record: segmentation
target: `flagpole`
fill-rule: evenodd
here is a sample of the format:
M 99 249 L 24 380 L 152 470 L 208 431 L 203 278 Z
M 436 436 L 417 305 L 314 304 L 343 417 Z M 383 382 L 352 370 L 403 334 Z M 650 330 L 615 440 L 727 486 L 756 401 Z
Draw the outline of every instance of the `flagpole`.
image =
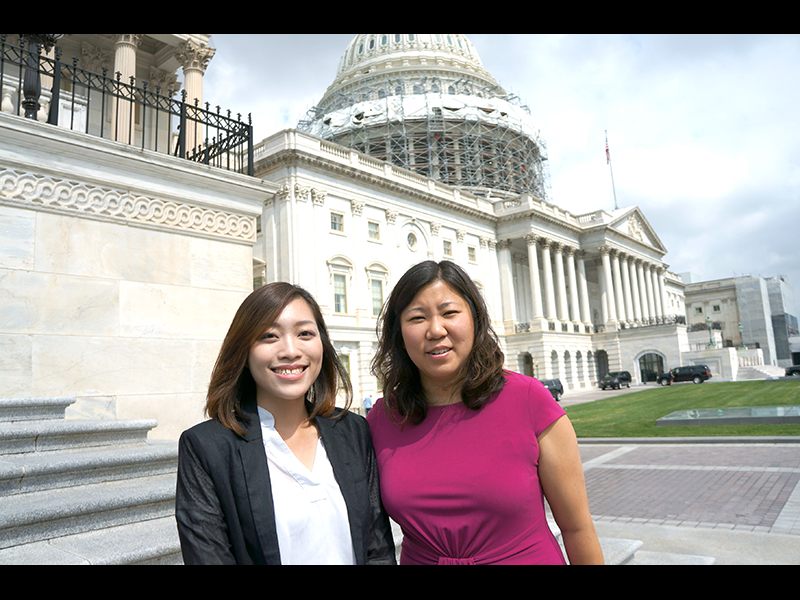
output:
M 616 195 L 613 174 L 613 168 L 611 164 L 609 147 L 608 143 L 607 130 L 605 131 L 606 139 L 606 148 L 607 164 L 609 165 L 611 177 L 613 195 L 614 195 L 615 210 L 619 209 L 618 208 Z

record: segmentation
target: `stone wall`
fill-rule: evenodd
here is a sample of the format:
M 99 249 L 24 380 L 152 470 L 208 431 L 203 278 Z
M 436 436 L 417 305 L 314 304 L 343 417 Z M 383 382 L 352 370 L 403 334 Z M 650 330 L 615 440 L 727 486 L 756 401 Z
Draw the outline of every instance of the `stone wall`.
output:
M 266 197 L 274 195 L 274 186 L 258 180 L 7 115 L 0 115 L 0 298 L 0 397 L 75 396 L 78 400 L 68 417 L 153 418 L 160 422 L 150 437 L 175 440 L 183 429 L 200 421 L 210 371 L 235 310 L 252 289 L 252 248 L 256 235 L 256 218 Z

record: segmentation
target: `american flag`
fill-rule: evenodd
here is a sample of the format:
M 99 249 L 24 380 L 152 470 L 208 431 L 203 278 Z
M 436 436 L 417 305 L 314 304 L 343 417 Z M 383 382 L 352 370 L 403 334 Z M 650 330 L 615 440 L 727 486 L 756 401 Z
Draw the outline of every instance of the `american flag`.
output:
M 606 142 L 605 149 L 607 160 L 607 164 L 610 164 L 610 155 L 608 143 L 607 139 L 606 137 Z

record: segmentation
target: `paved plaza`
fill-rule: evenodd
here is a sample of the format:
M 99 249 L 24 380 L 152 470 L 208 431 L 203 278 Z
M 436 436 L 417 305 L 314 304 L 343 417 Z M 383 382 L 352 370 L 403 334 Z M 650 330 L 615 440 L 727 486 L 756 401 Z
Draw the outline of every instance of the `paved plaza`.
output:
M 800 564 L 800 438 L 654 439 L 580 440 L 580 447 L 591 510 L 600 536 L 636 539 L 644 542 L 643 550 L 713 556 L 719 564 Z M 571 404 L 596 399 L 596 391 L 572 396 Z

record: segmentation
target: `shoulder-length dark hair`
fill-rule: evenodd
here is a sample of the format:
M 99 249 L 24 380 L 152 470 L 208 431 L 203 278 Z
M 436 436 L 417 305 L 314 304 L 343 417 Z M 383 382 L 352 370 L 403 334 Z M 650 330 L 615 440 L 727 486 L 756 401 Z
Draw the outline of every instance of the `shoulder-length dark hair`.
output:
M 313 403 L 308 403 L 310 418 L 318 416 L 327 417 L 333 413 L 340 385 L 346 393 L 346 411 L 352 402 L 352 386 L 346 370 L 339 360 L 331 342 L 319 306 L 311 294 L 301 287 L 283 282 L 274 282 L 253 291 L 240 306 L 225 337 L 211 377 L 206 403 L 205 412 L 207 416 L 218 421 L 240 435 L 244 435 L 248 418 L 243 411 L 242 404 L 247 398 L 255 397 L 256 385 L 247 365 L 250 349 L 263 333 L 272 325 L 289 303 L 298 298 L 305 300 L 313 312 L 320 335 L 323 349 L 323 359 L 320 373 L 313 385 Z
M 474 327 L 474 343 L 470 354 L 462 365 L 457 377 L 462 383 L 462 402 L 471 409 L 479 409 L 495 394 L 501 390 L 505 382 L 503 369 L 504 357 L 492 328 L 487 308 L 480 291 L 470 277 L 455 263 L 448 261 L 439 262 L 425 261 L 414 266 L 405 273 L 394 287 L 378 321 L 379 346 L 371 364 L 373 373 L 383 382 L 386 410 L 397 412 L 402 419 L 417 424 L 425 419 L 427 408 L 419 371 L 405 349 L 401 328 L 401 315 L 419 291 L 426 286 L 438 280 L 444 281 L 462 296 L 469 306 L 472 314 Z

